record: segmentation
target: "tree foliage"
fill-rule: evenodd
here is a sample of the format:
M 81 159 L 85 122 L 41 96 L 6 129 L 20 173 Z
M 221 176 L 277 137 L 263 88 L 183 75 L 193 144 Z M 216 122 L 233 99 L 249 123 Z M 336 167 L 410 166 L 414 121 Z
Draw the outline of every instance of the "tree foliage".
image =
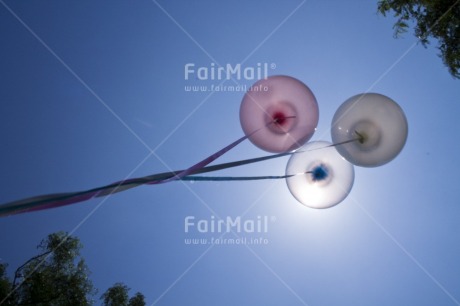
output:
M 16 305 L 54 306 L 93 305 L 96 292 L 89 277 L 90 272 L 80 253 L 82 246 L 78 238 L 70 236 L 65 232 L 52 233 L 38 245 L 39 255 L 33 257 L 15 270 L 13 282 L 8 279 L 6 271 L 7 264 L 0 264 L 0 304 L 5 306 Z M 105 305 L 128 306 L 145 306 L 144 295 L 138 293 L 129 300 L 127 286 L 121 283 L 117 283 L 103 295 Z
M 144 306 L 146 305 L 145 298 L 143 294 L 139 292 L 137 292 L 134 296 L 130 298 L 128 305 L 129 306 Z
M 122 283 L 116 283 L 111 287 L 101 296 L 101 300 L 103 300 L 103 305 L 106 306 L 145 306 L 145 299 L 143 295 L 139 292 L 138 292 L 132 297 L 128 300 L 128 291 L 131 289 Z
M 451 75 L 456 78 L 460 78 L 460 0 L 380 0 L 378 3 L 378 12 L 385 16 L 392 11 L 397 19 L 394 25 L 395 33 L 395 37 L 399 37 L 403 33 L 407 32 L 410 23 L 414 23 L 414 33 L 425 48 L 430 42 L 430 37 L 438 40 L 438 48 L 440 51 L 440 56 L 447 67 Z
M 6 271 L 7 265 L 5 264 L 0 264 L 0 304 L 5 305 L 14 305 L 16 304 L 16 300 L 14 295 L 9 295 L 12 291 L 12 285 L 9 280 L 7 276 Z
M 89 271 L 85 263 L 84 259 L 80 257 L 80 250 L 82 246 L 77 238 L 69 236 L 63 232 L 59 232 L 50 235 L 40 243 L 38 247 L 40 254 L 30 259 L 16 270 L 13 281 L 9 288 L 8 292 L 2 299 L 8 298 L 5 302 L 12 305 L 92 305 L 91 297 L 94 295 L 94 289 L 92 283 L 88 278 Z M 7 277 L 3 280 L 8 281 Z

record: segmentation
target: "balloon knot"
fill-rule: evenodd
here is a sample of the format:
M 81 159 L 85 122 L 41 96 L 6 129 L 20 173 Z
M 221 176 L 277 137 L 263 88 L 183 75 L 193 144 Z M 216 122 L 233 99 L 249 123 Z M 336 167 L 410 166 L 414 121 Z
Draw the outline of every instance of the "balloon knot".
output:
M 282 125 L 288 120 L 286 119 L 291 119 L 297 117 L 295 116 L 287 116 L 283 114 L 285 113 L 279 112 L 278 112 L 273 115 L 273 123 L 280 125 Z
M 359 138 L 357 139 L 361 145 L 362 144 L 365 142 L 365 137 L 364 135 L 360 133 L 355 130 L 354 132 L 358 135 Z
M 322 164 L 321 164 L 317 166 L 311 171 L 312 179 L 314 181 L 321 181 L 327 178 L 328 174 L 328 171 L 326 167 Z

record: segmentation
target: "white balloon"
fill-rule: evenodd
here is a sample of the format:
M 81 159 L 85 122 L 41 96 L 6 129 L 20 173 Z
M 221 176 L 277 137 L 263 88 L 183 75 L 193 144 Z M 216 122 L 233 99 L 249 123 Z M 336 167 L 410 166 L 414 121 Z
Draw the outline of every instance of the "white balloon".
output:
M 359 140 L 337 146 L 338 152 L 347 160 L 357 166 L 370 167 L 375 167 L 387 163 L 396 157 L 401 151 L 405 144 L 408 133 L 408 125 L 407 120 L 403 111 L 399 105 L 391 99 L 383 95 L 375 93 L 367 93 L 353 96 L 347 100 L 339 107 L 334 116 L 332 121 L 331 132 L 332 139 L 334 143 L 339 143 L 353 139 Z
M 286 170 L 286 175 L 294 175 L 286 178 L 287 185 L 292 195 L 301 203 L 312 208 L 328 208 L 334 206 L 344 200 L 349 193 L 353 185 L 354 179 L 354 170 L 353 165 L 344 159 L 337 151 L 335 147 L 330 147 L 331 143 L 323 141 L 309 142 L 291 156 L 288 162 Z

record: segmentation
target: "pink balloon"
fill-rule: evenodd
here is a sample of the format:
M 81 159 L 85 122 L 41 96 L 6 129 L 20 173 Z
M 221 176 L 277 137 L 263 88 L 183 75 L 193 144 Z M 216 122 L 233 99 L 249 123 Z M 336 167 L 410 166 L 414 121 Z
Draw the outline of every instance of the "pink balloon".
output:
M 310 89 L 302 82 L 292 77 L 279 75 L 281 76 L 272 76 L 258 81 L 247 91 L 242 101 L 240 108 L 240 122 L 243 130 L 253 144 L 266 151 L 277 153 L 290 151 L 298 148 L 308 141 L 314 133 L 318 123 L 319 113 L 317 102 L 315 97 Z

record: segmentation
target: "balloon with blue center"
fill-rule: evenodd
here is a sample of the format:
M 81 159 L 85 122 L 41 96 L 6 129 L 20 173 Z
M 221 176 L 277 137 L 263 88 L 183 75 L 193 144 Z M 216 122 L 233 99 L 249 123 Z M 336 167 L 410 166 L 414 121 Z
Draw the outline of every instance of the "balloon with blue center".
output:
M 322 141 L 316 141 L 307 143 L 292 155 L 288 162 L 286 169 L 286 180 L 288 188 L 294 197 L 301 203 L 306 206 L 313 208 L 328 208 L 336 205 L 345 199 L 349 193 L 353 185 L 354 177 L 354 170 L 353 165 L 344 159 L 330 142 Z

